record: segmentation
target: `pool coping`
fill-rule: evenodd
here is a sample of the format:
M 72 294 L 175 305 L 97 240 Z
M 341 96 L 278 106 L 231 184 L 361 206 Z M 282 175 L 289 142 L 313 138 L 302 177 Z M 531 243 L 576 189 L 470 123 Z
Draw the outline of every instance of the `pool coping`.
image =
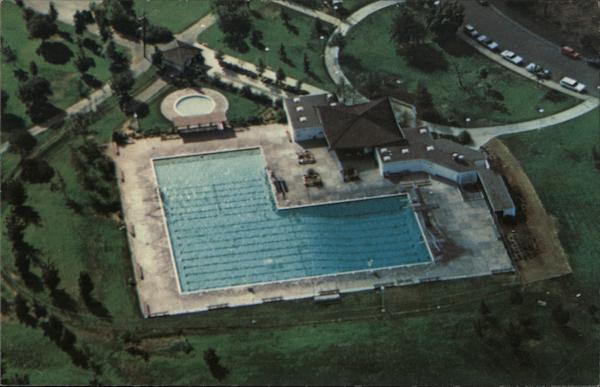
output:
M 276 281 L 271 281 L 241 284 L 215 288 L 186 291 L 182 290 L 179 274 L 173 248 L 166 215 L 155 165 L 155 161 L 199 156 L 253 150 L 260 150 L 264 172 L 268 172 L 265 154 L 261 146 L 245 147 L 204 152 L 186 153 L 176 155 L 151 157 L 150 162 L 152 168 L 155 188 L 157 192 L 162 219 L 163 227 L 167 237 L 169 252 L 175 275 L 179 295 L 195 295 L 232 289 L 250 289 L 254 287 L 289 283 L 307 280 L 324 279 L 332 279 L 342 276 L 350 276 L 354 274 L 363 274 L 418 266 L 434 264 L 435 260 L 421 221 L 415 210 L 410 207 L 411 197 L 408 192 L 381 195 L 324 202 L 320 203 L 289 206 L 279 206 L 274 186 L 268 182 L 274 203 L 277 211 L 322 206 L 393 197 L 404 196 L 409 200 L 408 208 L 412 213 L 419 228 L 422 241 L 425 245 L 429 260 L 420 262 L 369 269 L 354 270 L 329 274 L 299 277 Z M 299 299 L 313 297 L 310 295 L 297 297 Z M 264 178 L 269 179 L 268 173 Z

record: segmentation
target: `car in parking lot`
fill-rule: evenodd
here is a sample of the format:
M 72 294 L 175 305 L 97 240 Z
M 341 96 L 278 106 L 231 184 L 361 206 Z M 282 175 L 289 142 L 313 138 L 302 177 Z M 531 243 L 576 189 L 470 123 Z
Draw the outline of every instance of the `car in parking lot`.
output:
M 572 48 L 568 46 L 564 46 L 562 47 L 561 48 L 561 53 L 566 56 L 577 60 L 581 58 L 581 54 Z
M 492 42 L 492 39 L 487 36 L 482 34 L 477 39 L 478 42 L 483 45 L 486 46 Z
M 569 77 L 564 77 L 558 82 L 561 86 L 573 91 L 575 91 L 579 93 L 584 93 L 586 89 L 585 85 Z
M 513 52 L 508 50 L 504 50 L 500 55 L 505 59 L 517 65 L 523 65 L 524 61 L 523 58 L 517 55 Z
M 500 51 L 500 47 L 498 43 L 494 41 L 493 41 L 488 44 L 487 45 L 486 47 L 490 50 L 494 52 L 498 52 Z
M 526 68 L 527 71 L 533 74 L 538 78 L 543 79 L 550 79 L 552 76 L 551 70 L 545 69 L 541 66 L 532 62 L 527 65 Z
M 463 27 L 463 31 L 464 33 L 472 38 L 477 38 L 480 34 L 475 28 L 475 27 L 469 24 L 467 24 Z
M 586 59 L 586 63 L 590 66 L 598 68 L 600 68 L 600 57 L 597 57 L 593 58 L 588 58 Z
M 478 3 L 483 6 L 488 6 L 489 4 L 489 0 L 478 0 Z

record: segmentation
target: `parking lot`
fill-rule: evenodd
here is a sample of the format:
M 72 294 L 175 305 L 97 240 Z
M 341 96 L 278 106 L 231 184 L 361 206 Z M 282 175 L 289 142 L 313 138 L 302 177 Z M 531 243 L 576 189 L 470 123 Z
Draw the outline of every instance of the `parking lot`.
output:
M 509 50 L 524 58 L 525 65 L 532 61 L 552 71 L 553 75 L 552 79 L 558 82 L 561 78 L 566 76 L 574 79 L 586 85 L 589 94 L 596 95 L 600 92 L 597 88 L 600 84 L 600 70 L 587 65 L 584 60 L 576 60 L 568 58 L 560 53 L 560 46 L 548 41 L 529 31 L 495 9 L 493 5 L 483 6 L 472 0 L 463 0 L 462 3 L 465 7 L 465 22 L 472 25 L 480 32 L 488 36 L 500 44 L 500 51 Z

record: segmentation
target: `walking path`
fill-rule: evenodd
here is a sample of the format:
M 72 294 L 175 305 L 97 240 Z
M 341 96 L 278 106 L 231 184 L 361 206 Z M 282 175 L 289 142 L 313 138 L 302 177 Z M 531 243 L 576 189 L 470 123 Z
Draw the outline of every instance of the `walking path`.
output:
M 543 128 L 568 121 L 587 113 L 600 107 L 596 99 L 588 99 L 583 102 L 571 108 L 555 114 L 538 119 L 512 124 L 485 127 L 471 128 L 463 128 L 440 125 L 431 123 L 427 123 L 432 130 L 439 133 L 457 135 L 464 130 L 468 131 L 473 139 L 473 143 L 472 147 L 477 148 L 486 143 L 491 139 L 500 135 L 523 132 Z

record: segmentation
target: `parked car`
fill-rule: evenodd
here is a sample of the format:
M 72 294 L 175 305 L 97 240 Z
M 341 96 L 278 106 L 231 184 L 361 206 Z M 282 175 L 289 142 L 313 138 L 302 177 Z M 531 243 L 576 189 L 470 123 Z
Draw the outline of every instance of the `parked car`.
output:
M 513 52 L 508 50 L 504 50 L 500 55 L 505 59 L 519 66 L 524 64 L 524 62 L 523 58 L 517 55 Z
M 483 6 L 488 6 L 489 4 L 489 0 L 478 0 L 478 3 Z
M 498 43 L 494 41 L 493 41 L 487 45 L 487 48 L 492 51 L 494 52 L 498 52 L 500 51 L 500 47 Z
M 492 42 L 492 39 L 485 35 L 480 35 L 477 39 L 478 42 L 483 45 L 486 46 Z
M 564 55 L 577 60 L 581 58 L 581 54 L 576 51 L 572 48 L 568 46 L 565 46 L 561 47 L 561 53 Z
M 469 24 L 465 24 L 463 27 L 463 32 L 468 35 L 472 34 L 471 33 L 471 32 L 476 31 L 475 27 Z
M 574 79 L 567 77 L 563 77 L 559 82 L 560 85 L 570 90 L 575 91 L 579 93 L 584 93 L 586 89 L 585 85 L 579 82 L 578 82 Z
M 537 78 L 544 79 L 550 79 L 552 75 L 551 71 L 547 69 L 542 68 L 540 65 L 534 63 L 530 63 L 526 66 L 526 70 L 531 73 L 537 76 Z
M 586 59 L 586 63 L 590 66 L 598 68 L 600 68 L 600 57 L 596 57 L 594 58 L 590 58 Z

